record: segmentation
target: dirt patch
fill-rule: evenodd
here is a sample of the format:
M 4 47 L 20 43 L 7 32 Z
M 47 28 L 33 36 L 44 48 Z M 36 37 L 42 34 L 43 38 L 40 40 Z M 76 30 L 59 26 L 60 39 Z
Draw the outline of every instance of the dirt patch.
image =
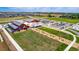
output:
M 9 51 L 9 49 L 5 42 L 0 42 L 0 51 Z

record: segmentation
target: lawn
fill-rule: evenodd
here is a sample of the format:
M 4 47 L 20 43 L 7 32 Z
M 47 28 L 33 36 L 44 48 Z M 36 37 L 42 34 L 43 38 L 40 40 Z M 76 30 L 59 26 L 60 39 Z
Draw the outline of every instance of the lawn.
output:
M 64 50 L 68 45 L 62 43 L 56 50 L 57 51 L 64 51 Z M 72 47 L 68 50 L 71 51 L 79 51 L 79 49 L 77 49 L 73 47 Z
M 21 17 L 17 16 L 19 17 L 12 17 L 4 18 L 0 18 L 0 23 L 6 23 L 12 20 L 16 20 L 25 19 L 28 17 L 23 17 L 19 16 Z
M 64 22 L 73 23 L 71 24 L 78 23 L 79 21 L 79 19 L 73 19 L 61 18 L 49 18 L 47 19 L 52 20 Z
M 77 37 L 77 36 L 78 35 L 73 32 L 67 29 L 67 31 L 71 32 L 72 34 L 76 35 L 76 36 L 76 40 L 77 38 L 76 43 L 79 43 L 79 37 Z
M 73 39 L 72 35 L 64 33 L 64 32 L 59 31 L 52 29 L 44 27 L 40 27 L 39 29 L 43 30 L 49 33 L 54 34 L 61 37 L 71 40 L 73 40 Z
M 64 51 L 64 50 L 68 45 L 62 43 L 56 50 L 57 51 Z
M 79 51 L 79 49 L 78 49 L 71 47 L 69 51 Z
M 28 51 L 55 51 L 62 43 L 59 42 L 49 38 L 38 33 L 34 32 L 30 30 L 27 30 L 27 31 L 16 33 L 11 34 L 12 36 L 15 40 L 23 49 L 23 50 Z
M 75 42 L 79 43 L 79 37 L 75 37 L 77 38 L 77 41 Z

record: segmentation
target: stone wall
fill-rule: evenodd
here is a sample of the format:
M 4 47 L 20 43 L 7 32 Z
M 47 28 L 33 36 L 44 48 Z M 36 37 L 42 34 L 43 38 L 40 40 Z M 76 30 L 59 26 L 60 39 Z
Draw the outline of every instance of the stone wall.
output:
M 3 38 L 6 43 L 11 51 L 23 51 L 23 50 L 16 42 L 9 34 L 3 27 L 0 31 Z

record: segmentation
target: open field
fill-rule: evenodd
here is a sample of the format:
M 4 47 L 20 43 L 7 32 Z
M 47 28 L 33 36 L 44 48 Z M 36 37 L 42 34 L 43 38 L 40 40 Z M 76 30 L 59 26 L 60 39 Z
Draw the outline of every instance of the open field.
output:
M 64 44 L 54 40 L 48 38 L 48 37 L 41 35 L 38 33 L 34 32 L 30 30 L 26 30 L 28 31 L 25 31 L 17 33 L 12 33 L 14 34 L 11 33 L 12 36 L 15 40 L 23 49 L 23 50 L 28 51 L 64 51 L 64 49 L 69 45 Z M 72 47 L 72 49 L 71 47 L 69 51 L 78 51 L 78 49 Z
M 72 23 L 75 24 L 73 23 L 78 23 L 79 21 L 79 19 L 73 19 L 61 18 L 49 18 L 47 19 L 52 20 L 64 22 Z
M 61 21 L 62 22 L 66 22 L 74 24 L 79 22 L 79 19 L 74 19 L 62 18 L 58 18 L 52 17 L 48 17 L 44 16 L 46 17 L 42 16 L 35 16 L 33 17 L 40 18 L 46 18 L 50 20 Z
M 61 37 L 71 40 L 73 40 L 73 39 L 72 35 L 67 34 L 63 32 L 62 32 L 52 29 L 44 27 L 40 27 L 39 29 L 43 30 L 49 33 L 54 34 Z
M 39 18 L 49 18 L 46 16 L 34 16 L 32 17 Z
M 0 23 L 3 24 L 1 23 L 6 23 L 11 21 L 14 20 L 26 19 L 28 17 L 21 17 L 17 16 L 19 17 L 12 17 L 4 18 L 0 18 Z
M 23 32 L 10 34 L 12 35 L 12 36 L 16 41 L 23 49 L 23 50 L 32 51 L 55 51 L 58 47 L 62 45 L 63 44 L 59 42 L 49 38 L 38 33 L 34 32 L 30 30 L 28 30 Z M 66 48 L 64 47 L 60 50 L 62 51 Z

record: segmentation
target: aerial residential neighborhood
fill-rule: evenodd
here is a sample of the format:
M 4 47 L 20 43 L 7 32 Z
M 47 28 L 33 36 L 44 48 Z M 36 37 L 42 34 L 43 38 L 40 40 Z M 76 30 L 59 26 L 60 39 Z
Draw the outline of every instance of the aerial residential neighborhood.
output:
M 79 51 L 79 13 L 75 13 L 69 12 L 71 13 L 63 12 L 43 12 L 39 11 L 41 12 L 0 12 L 0 51 Z

